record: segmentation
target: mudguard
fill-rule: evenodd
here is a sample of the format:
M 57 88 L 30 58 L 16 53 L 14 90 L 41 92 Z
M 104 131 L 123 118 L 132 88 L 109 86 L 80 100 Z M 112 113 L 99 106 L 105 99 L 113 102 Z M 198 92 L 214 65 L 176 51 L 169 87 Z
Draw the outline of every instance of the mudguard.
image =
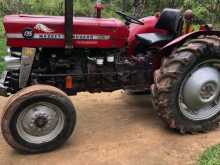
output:
M 198 32 L 193 32 L 179 37 L 169 43 L 162 48 L 161 49 L 161 53 L 165 56 L 171 55 L 169 54 L 171 53 L 173 49 L 181 45 L 185 42 L 190 39 L 194 39 L 198 37 L 198 36 L 205 35 L 213 35 L 220 36 L 220 31 L 196 31 Z

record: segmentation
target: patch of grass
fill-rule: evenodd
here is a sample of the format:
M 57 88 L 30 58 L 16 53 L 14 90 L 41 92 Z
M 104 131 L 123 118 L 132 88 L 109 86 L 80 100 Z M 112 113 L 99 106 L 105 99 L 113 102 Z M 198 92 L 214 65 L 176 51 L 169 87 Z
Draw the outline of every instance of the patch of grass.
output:
M 220 144 L 216 146 L 210 148 L 202 154 L 198 163 L 198 165 L 220 165 Z

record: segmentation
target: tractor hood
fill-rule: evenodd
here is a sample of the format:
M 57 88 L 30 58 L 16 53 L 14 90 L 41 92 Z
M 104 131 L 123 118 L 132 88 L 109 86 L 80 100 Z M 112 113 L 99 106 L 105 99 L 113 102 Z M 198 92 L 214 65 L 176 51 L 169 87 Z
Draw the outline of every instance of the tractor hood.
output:
M 60 16 L 49 16 L 27 15 L 9 15 L 5 16 L 3 21 L 6 33 L 7 41 L 7 45 L 13 47 L 64 47 L 64 17 Z M 120 48 L 126 45 L 129 32 L 127 27 L 119 20 L 111 18 L 112 19 L 97 18 L 77 17 L 73 17 L 73 47 L 92 48 Z

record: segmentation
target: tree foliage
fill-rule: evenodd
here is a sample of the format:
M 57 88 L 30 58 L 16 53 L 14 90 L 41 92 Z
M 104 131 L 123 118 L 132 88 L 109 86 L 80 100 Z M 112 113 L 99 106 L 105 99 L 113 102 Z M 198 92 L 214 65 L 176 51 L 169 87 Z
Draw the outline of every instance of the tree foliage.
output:
M 131 15 L 136 15 L 134 16 L 140 17 L 153 14 L 157 11 L 161 11 L 164 8 L 168 7 L 175 8 L 179 8 L 183 10 L 188 9 L 192 9 L 194 13 L 198 18 L 206 20 L 208 22 L 213 23 L 220 22 L 220 0 L 102 0 L 106 7 L 102 14 L 106 17 L 115 17 L 114 11 L 111 9 L 116 9 L 123 10 Z M 0 15 L 3 15 L 11 13 L 27 13 L 57 15 L 64 15 L 63 5 L 64 7 L 64 0 L 9 0 L 0 0 Z M 96 0 L 74 0 L 74 7 L 75 15 L 82 16 L 93 16 L 95 12 L 94 6 Z

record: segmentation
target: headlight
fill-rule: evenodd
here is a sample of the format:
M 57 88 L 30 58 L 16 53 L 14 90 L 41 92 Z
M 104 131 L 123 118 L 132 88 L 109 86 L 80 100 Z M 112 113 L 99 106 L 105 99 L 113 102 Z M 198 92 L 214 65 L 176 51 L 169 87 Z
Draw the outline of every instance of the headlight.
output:
M 4 61 L 5 61 L 6 69 L 7 70 L 19 70 L 21 66 L 21 58 L 9 56 L 5 56 Z
M 7 55 L 10 55 L 11 53 L 11 48 L 9 47 L 6 48 Z

